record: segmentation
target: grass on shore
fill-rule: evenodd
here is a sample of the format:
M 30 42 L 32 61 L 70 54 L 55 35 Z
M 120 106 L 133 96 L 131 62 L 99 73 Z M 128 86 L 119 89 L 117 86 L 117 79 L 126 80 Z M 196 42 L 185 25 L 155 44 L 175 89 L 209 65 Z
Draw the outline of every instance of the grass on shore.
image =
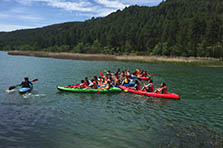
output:
M 136 62 L 143 63 L 160 64 L 164 64 L 168 63 L 171 64 L 190 65 L 200 66 L 217 67 L 223 67 L 223 59 L 210 58 L 202 57 L 176 57 L 156 56 L 116 56 L 112 55 L 96 54 L 81 54 L 77 53 L 61 52 L 55 52 L 35 51 L 21 51 L 15 50 L 17 51 L 8 51 L 9 56 L 10 55 L 22 55 L 29 56 L 46 57 L 59 58 L 64 59 L 83 60 L 90 60 L 109 61 L 121 61 Z

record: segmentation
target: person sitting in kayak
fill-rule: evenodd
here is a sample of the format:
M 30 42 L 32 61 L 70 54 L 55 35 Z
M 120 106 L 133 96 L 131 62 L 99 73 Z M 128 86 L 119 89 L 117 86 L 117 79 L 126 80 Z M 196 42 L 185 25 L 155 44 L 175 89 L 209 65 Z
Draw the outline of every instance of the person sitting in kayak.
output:
M 84 82 L 86 81 L 82 80 L 81 81 L 81 82 L 79 86 L 79 88 L 84 89 L 82 88 L 86 88 L 86 86 Z
M 94 89 L 97 89 L 98 88 L 97 83 L 97 81 L 93 79 L 92 78 L 90 85 L 89 86 Z
M 91 80 L 89 80 L 89 85 L 88 85 L 91 89 L 93 86 L 93 79 Z
M 137 73 L 136 74 L 137 77 L 140 77 L 141 76 L 143 71 L 139 69 L 136 69 Z
M 85 86 L 89 86 L 90 82 L 89 83 L 88 77 L 85 77 L 85 81 L 84 82 Z
M 111 80 L 112 79 L 112 75 L 109 69 L 106 74 L 107 78 Z
M 111 81 L 111 76 L 107 74 L 105 76 L 105 80 L 110 81 Z
M 106 86 L 106 82 L 105 78 L 101 78 L 101 79 L 98 83 L 98 88 L 105 88 Z
M 152 92 L 154 91 L 154 85 L 152 80 L 150 78 L 148 81 L 148 84 L 144 84 L 144 87 L 142 89 L 143 91 Z
M 105 89 L 110 89 L 111 88 L 111 84 L 110 81 L 105 81 L 106 87 L 105 85 Z
M 133 89 L 138 90 L 140 90 L 140 84 L 138 80 L 135 80 L 135 84 L 133 88 Z
M 127 84 L 129 84 L 130 81 L 126 75 L 123 81 L 122 80 L 122 85 Z
M 121 82 L 122 81 L 125 79 L 125 75 L 124 71 L 122 71 L 119 78 L 120 78 Z
M 142 77 L 149 77 L 149 76 L 145 70 L 142 74 Z
M 119 80 L 117 75 L 115 75 L 113 79 L 113 83 L 115 87 L 116 86 L 120 85 L 120 80 Z
M 95 76 L 94 75 L 93 80 L 97 82 L 98 80 L 97 76 Z
M 168 89 L 165 83 L 163 82 L 162 81 L 160 88 L 157 89 L 153 92 L 156 93 L 167 94 Z
M 131 75 L 130 70 L 125 70 L 125 76 L 130 77 L 131 77 Z
M 119 67 L 115 73 L 115 75 L 118 75 L 118 77 L 121 73 L 120 69 Z
M 98 85 L 101 86 L 103 85 L 103 78 L 101 77 L 99 77 L 98 81 Z
M 32 84 L 33 86 L 32 82 L 30 82 L 28 77 L 25 77 L 23 82 L 18 86 L 21 86 L 23 88 L 31 88 Z

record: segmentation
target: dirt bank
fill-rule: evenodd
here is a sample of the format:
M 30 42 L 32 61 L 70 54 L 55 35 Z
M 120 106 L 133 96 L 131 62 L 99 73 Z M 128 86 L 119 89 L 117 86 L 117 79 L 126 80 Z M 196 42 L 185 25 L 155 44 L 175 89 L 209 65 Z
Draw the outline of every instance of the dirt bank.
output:
M 210 58 L 196 57 L 175 57 L 155 56 L 132 56 L 128 55 L 124 56 L 106 55 L 102 54 L 81 54 L 77 53 L 61 52 L 55 52 L 35 51 L 20 51 L 17 50 L 13 51 L 8 51 L 8 54 L 11 55 L 20 55 L 29 56 L 44 57 L 48 57 L 64 59 L 84 60 L 89 60 L 108 61 L 112 61 L 116 60 L 121 61 L 129 61 L 148 62 L 159 62 L 178 63 L 197 63 L 203 65 L 223 66 L 223 59 Z

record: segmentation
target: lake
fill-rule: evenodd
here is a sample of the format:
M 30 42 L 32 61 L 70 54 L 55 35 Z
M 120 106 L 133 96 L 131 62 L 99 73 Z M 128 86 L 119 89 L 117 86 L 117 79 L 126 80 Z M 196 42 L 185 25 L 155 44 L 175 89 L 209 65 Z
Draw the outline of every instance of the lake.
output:
M 223 68 L 191 66 L 168 64 L 157 64 L 126 62 L 108 61 L 91 61 L 71 60 L 18 56 L 10 56 L 5 52 L 0 52 L 0 146 L 5 148 L 10 147 L 64 148 L 118 148 L 179 147 L 192 148 L 198 147 L 217 148 L 223 147 Z M 117 67 L 123 70 L 128 69 L 133 72 L 136 69 L 142 69 L 154 74 L 154 82 L 156 89 L 162 82 L 166 82 L 169 92 L 173 92 L 181 95 L 181 100 L 176 100 L 155 98 L 151 98 L 123 92 L 119 93 L 95 94 L 73 93 L 59 92 L 56 88 L 57 85 L 63 86 L 78 83 L 86 76 L 91 78 L 95 75 L 99 76 L 99 72 L 106 70 L 116 71 Z M 19 84 L 26 75 L 31 80 L 37 78 L 40 80 L 34 83 L 34 88 L 32 92 L 24 95 L 19 94 L 16 89 L 12 91 L 8 91 L 9 86 Z

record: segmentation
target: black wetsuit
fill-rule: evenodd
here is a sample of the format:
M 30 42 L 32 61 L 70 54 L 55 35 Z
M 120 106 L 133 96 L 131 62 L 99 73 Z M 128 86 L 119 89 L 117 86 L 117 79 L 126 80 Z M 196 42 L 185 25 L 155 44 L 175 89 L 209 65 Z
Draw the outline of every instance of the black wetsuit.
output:
M 24 88 L 30 88 L 32 85 L 33 84 L 29 81 L 24 81 L 19 85 L 22 86 Z

